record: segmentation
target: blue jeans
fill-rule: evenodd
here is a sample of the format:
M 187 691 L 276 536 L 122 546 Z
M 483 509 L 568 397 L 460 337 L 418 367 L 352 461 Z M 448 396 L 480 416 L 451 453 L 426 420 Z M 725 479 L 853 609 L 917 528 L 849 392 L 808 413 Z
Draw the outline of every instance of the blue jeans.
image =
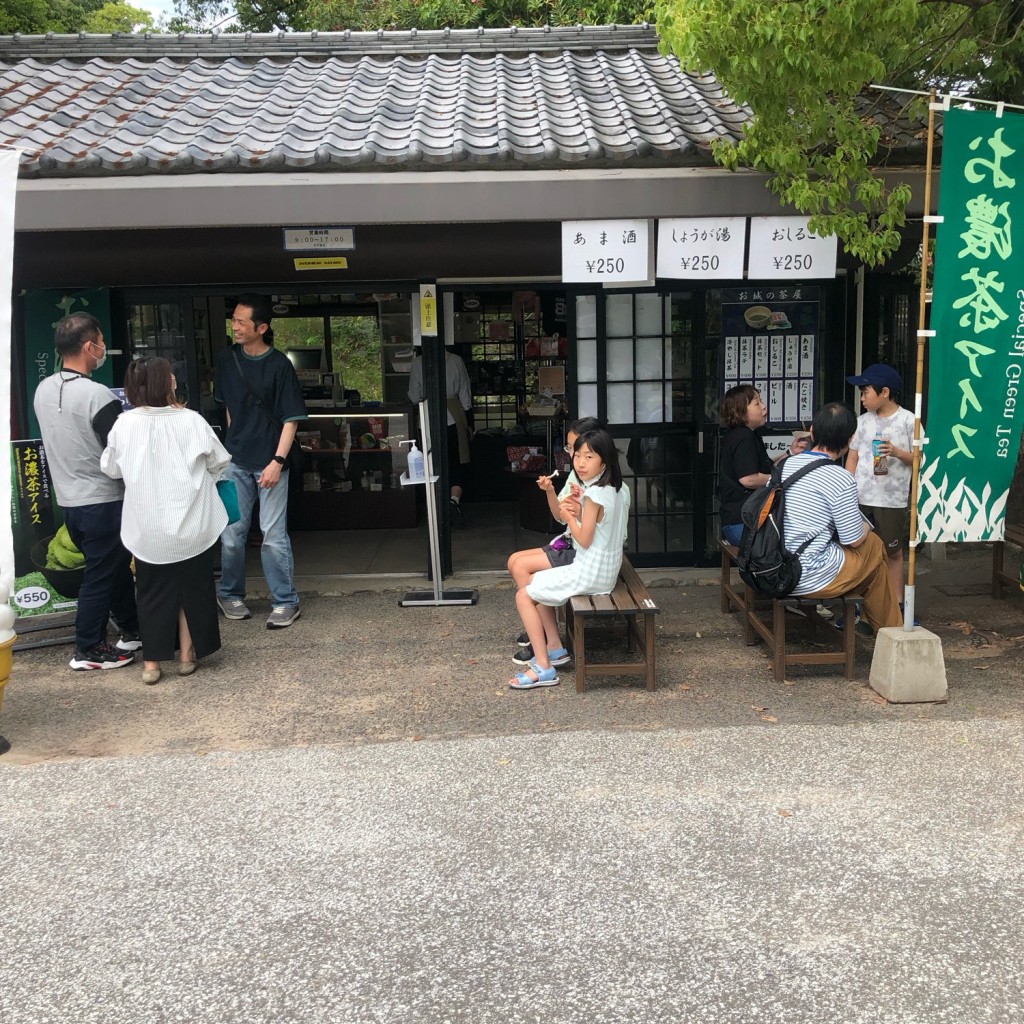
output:
M 722 526 L 722 535 L 727 543 L 738 546 L 740 542 L 743 528 L 742 524 L 734 524 L 730 525 Z
M 262 567 L 273 604 L 293 607 L 299 605 L 299 597 L 294 587 L 294 564 L 291 544 L 287 529 L 287 512 L 289 471 L 283 470 L 277 485 L 269 489 L 260 489 L 257 484 L 262 471 L 248 470 L 232 462 L 227 469 L 228 476 L 236 483 L 241 517 L 237 523 L 227 525 L 221 536 L 222 550 L 222 572 L 219 591 L 222 598 L 236 598 L 244 601 L 246 592 L 246 545 L 253 511 L 258 501 L 260 526 L 263 536 L 261 551 Z
M 85 652 L 107 638 L 108 619 L 112 616 L 123 632 L 137 633 L 139 627 L 134 585 L 130 567 L 131 554 L 124 548 L 120 536 L 123 502 L 116 501 L 91 505 L 63 508 L 64 520 L 73 543 L 85 557 L 85 571 L 78 597 L 75 628 L 77 652 Z

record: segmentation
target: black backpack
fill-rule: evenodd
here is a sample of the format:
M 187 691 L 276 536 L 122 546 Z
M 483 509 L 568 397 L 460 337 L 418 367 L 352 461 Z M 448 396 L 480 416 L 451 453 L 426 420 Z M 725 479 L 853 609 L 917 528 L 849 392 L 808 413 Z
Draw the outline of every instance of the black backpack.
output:
M 783 529 L 784 493 L 793 483 L 814 469 L 824 465 L 835 465 L 834 461 L 815 457 L 812 462 L 793 473 L 783 483 L 781 463 L 773 467 L 768 484 L 755 491 L 745 500 L 741 510 L 742 531 L 737 560 L 739 574 L 743 582 L 765 597 L 779 598 L 789 596 L 799 583 L 802 570 L 799 557 L 813 538 L 809 538 L 793 553 L 785 548 Z

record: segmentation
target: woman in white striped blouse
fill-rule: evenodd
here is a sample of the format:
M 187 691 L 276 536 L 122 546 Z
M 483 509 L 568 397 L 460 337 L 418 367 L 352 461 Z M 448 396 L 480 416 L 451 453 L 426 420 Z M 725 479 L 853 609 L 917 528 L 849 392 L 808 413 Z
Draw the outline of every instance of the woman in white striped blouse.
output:
M 125 394 L 134 408 L 116 419 L 100 462 L 105 474 L 125 481 L 125 493 L 121 537 L 126 548 L 135 556 L 137 595 L 144 664 L 143 682 L 154 685 L 161 677 L 160 662 L 179 656 L 178 674 L 187 675 L 195 671 L 197 660 L 221 648 L 213 572 L 216 545 L 227 522 L 227 513 L 216 489 L 216 484 L 231 458 L 203 417 L 183 407 L 175 397 L 176 384 L 168 360 L 160 358 L 134 360 L 125 376 Z

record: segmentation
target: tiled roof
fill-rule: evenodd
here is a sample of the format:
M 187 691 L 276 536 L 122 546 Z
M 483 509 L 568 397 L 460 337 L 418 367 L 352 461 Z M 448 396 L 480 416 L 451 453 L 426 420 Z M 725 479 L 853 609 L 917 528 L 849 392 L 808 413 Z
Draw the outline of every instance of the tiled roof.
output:
M 729 99 L 713 77 L 683 73 L 676 58 L 660 54 L 653 28 L 635 27 L 430 32 L 121 37 L 0 37 L 0 140 L 23 148 L 22 177 L 53 177 L 259 171 L 361 171 L 712 165 L 709 145 L 715 138 L 737 138 L 750 114 Z

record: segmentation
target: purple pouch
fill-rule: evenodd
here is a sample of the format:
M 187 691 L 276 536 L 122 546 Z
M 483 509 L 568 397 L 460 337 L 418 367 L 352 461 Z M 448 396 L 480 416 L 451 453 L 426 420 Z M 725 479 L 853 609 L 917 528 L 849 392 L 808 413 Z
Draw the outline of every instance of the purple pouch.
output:
M 571 545 L 565 535 L 560 535 L 551 542 L 550 546 L 552 550 L 560 551 L 568 549 Z

